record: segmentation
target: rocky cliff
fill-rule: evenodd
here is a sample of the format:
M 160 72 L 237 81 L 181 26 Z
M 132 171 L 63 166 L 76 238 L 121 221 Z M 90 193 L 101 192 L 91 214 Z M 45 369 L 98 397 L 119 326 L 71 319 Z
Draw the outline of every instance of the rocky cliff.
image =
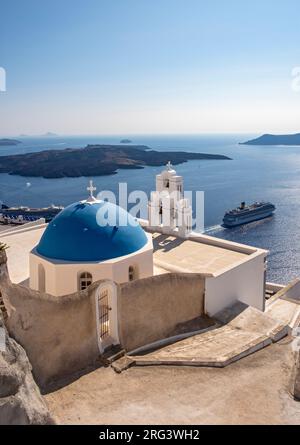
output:
M 47 407 L 33 378 L 31 371 L 32 369 L 25 351 L 16 341 L 9 337 L 2 316 L 3 307 L 0 313 L 0 425 L 37 425 L 54 424 L 54 421 L 49 412 Z M 0 256 L 0 264 L 3 259 L 2 253 Z

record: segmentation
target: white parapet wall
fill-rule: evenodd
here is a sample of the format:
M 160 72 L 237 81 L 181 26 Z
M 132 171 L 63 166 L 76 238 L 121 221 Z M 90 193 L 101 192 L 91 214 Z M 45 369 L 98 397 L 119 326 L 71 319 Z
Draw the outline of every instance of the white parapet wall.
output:
M 266 270 L 266 259 L 268 251 L 254 247 L 233 242 L 213 237 L 195 232 L 188 235 L 187 239 L 204 245 L 212 246 L 229 251 L 238 252 L 244 254 L 244 258 L 240 261 L 235 262 L 228 267 L 224 268 L 212 273 L 206 273 L 205 266 L 201 274 L 205 279 L 205 311 L 207 315 L 213 316 L 227 307 L 239 301 L 263 311 L 265 310 Z M 175 272 L 188 273 L 188 270 L 181 268 L 176 268 L 171 264 L 166 264 L 159 262 L 156 257 L 155 264 L 165 270 Z M 145 220 L 140 220 L 141 225 L 149 232 L 160 232 L 159 228 L 153 228 L 149 227 L 149 222 Z M 174 232 L 172 235 L 180 238 L 180 234 Z
M 1 236 L 6 236 L 13 235 L 18 232 L 19 233 L 25 231 L 29 229 L 39 227 L 37 226 L 42 226 L 47 225 L 44 218 L 40 218 L 40 219 L 26 223 L 18 225 L 9 225 L 7 229 L 1 231 Z
M 239 301 L 263 311 L 265 310 L 265 252 L 259 252 L 246 261 L 215 276 L 206 278 L 205 293 L 205 311 L 207 315 L 212 316 L 234 303 Z

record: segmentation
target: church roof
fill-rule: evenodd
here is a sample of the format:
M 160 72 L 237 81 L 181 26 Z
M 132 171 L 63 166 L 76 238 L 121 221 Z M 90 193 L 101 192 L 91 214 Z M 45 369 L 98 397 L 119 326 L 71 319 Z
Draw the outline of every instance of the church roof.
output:
M 37 247 L 37 253 L 48 258 L 72 262 L 84 262 L 103 261 L 116 258 L 133 253 L 145 246 L 147 242 L 147 238 L 144 231 L 135 219 L 123 209 L 116 205 L 105 201 L 87 201 L 75 203 L 67 207 L 58 214 L 49 224 L 42 237 Z

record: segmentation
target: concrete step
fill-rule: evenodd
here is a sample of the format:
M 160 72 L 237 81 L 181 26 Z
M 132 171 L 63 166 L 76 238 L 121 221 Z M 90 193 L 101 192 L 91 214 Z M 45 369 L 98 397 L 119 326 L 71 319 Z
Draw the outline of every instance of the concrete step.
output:
M 289 334 L 295 327 L 298 327 L 300 322 L 300 305 L 296 302 L 291 301 L 279 298 L 281 299 L 276 300 L 273 304 L 268 307 L 265 314 L 273 319 L 278 320 L 281 324 L 286 326 Z
M 286 322 L 272 316 L 267 312 L 262 312 L 255 308 L 248 306 L 243 303 L 239 302 L 217 314 L 215 318 L 224 325 L 227 324 L 235 328 L 263 335 L 269 337 L 274 343 L 289 334 L 288 327 Z
M 108 349 L 102 354 L 102 358 L 106 363 L 107 365 L 111 365 L 111 364 L 125 355 L 126 351 L 119 345 L 114 345 Z
M 124 356 L 115 361 L 111 364 L 111 366 L 114 370 L 117 373 L 121 373 L 121 372 L 126 370 L 135 364 L 135 360 L 130 357 L 126 355 L 124 355 Z
M 265 313 L 241 303 L 235 304 L 215 316 L 220 325 L 208 331 L 180 341 L 176 343 L 166 346 L 146 354 L 130 355 L 135 365 L 140 366 L 162 365 L 224 367 L 271 344 L 272 342 L 276 342 L 289 334 L 289 326 L 286 321 L 291 322 L 290 318 L 295 316 L 295 308 L 290 307 L 291 303 L 279 300 L 279 305 L 287 303 L 285 310 L 289 316 L 281 320 L 272 316 L 272 312 Z M 273 310 L 277 309 L 276 303 L 269 307 Z
M 271 344 L 272 340 L 266 336 L 255 333 L 247 332 L 227 325 L 206 333 L 181 341 L 152 353 L 139 356 L 129 357 L 134 361 L 136 366 L 163 365 L 171 365 L 209 367 L 224 367 Z

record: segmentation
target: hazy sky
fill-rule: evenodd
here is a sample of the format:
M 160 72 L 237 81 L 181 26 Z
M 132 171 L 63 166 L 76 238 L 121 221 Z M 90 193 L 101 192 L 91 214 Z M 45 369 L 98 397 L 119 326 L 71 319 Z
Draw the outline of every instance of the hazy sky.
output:
M 199 133 L 206 132 L 300 132 L 300 93 L 292 89 L 292 69 L 300 65 L 300 0 L 93 0 L 0 0 L 0 66 L 5 68 L 7 76 L 7 93 L 0 93 L 0 135 L 37 134 L 49 131 L 65 134 Z

